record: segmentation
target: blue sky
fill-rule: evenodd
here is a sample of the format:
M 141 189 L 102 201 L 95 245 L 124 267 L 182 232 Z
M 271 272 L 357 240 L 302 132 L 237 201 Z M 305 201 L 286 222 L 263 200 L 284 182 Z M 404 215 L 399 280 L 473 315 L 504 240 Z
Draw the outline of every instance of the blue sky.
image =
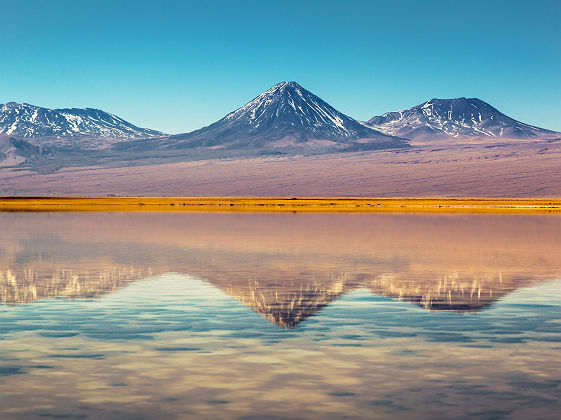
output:
M 114 113 L 138 125 L 173 133 L 190 131 L 212 123 L 280 81 L 293 79 L 349 116 L 364 120 L 384 112 L 414 106 L 431 98 L 480 97 L 508 115 L 527 123 L 561 131 L 561 1 L 502 1 L 328 1 L 178 1 L 0 0 L 0 102 L 25 102 L 47 107 L 95 107 Z

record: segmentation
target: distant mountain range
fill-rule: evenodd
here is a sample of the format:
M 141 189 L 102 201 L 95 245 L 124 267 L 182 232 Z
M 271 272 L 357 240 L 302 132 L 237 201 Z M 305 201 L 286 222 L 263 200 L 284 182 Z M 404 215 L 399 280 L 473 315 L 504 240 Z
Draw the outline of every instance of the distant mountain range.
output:
M 50 109 L 27 104 L 21 104 L 11 102 L 0 105 L 0 132 L 15 137 L 27 139 L 32 143 L 37 144 L 46 142 L 58 146 L 71 144 L 101 146 L 116 140 L 143 138 L 160 136 L 164 134 L 154 130 L 140 128 L 114 115 L 98 109 L 87 108 L 83 109 L 77 108 Z M 110 140 L 103 142 L 91 142 L 86 139 L 103 139 Z
M 11 102 L 0 106 L 0 134 L 8 135 L 12 140 L 3 140 L 0 161 L 19 162 L 42 161 L 45 156 L 56 157 L 53 171 L 63 166 L 98 164 L 102 162 L 126 162 L 130 164 L 142 164 L 159 160 L 176 161 L 211 158 L 232 158 L 273 155 L 318 154 L 380 149 L 407 148 L 410 140 L 436 141 L 447 138 L 561 139 L 561 133 L 532 126 L 512 119 L 478 98 L 433 99 L 409 109 L 385 113 L 366 122 L 360 122 L 340 112 L 295 82 L 281 82 L 211 125 L 189 133 L 170 135 L 154 130 L 138 127 L 114 115 L 97 109 L 85 108 L 51 109 Z M 47 147 L 33 153 L 31 146 Z M 23 138 L 27 143 L 16 143 Z M 30 154 L 41 159 L 31 159 Z
M 367 122 L 370 126 L 384 133 L 407 138 L 411 140 L 431 138 L 457 137 L 463 137 L 525 139 L 539 139 L 560 137 L 561 133 L 529 125 L 515 120 L 505 115 L 487 103 L 479 99 L 462 97 L 453 99 L 432 99 L 424 103 L 405 110 L 389 112 L 372 118 Z

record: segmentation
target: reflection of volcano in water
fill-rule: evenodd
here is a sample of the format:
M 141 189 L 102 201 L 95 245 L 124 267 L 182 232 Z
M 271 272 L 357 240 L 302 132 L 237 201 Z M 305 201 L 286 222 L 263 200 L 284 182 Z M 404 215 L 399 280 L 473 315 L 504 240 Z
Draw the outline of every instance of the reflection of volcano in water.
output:
M 258 281 L 250 282 L 245 288 L 240 286 L 226 287 L 224 291 L 270 321 L 282 327 L 293 327 L 305 320 L 338 298 L 344 292 L 345 284 L 343 280 L 335 280 L 331 283 L 316 282 L 305 284 L 287 286 L 282 284 L 271 287 L 264 283 Z
M 481 275 L 467 274 L 460 275 L 457 271 L 447 275 L 436 275 L 430 280 L 421 281 L 393 274 L 384 274 L 373 280 L 370 284 L 370 289 L 373 293 L 417 304 L 428 310 L 437 311 L 456 311 L 461 312 L 482 310 L 522 285 L 526 286 L 539 281 L 538 279 L 526 279 L 523 283 L 510 278 L 503 281 L 502 273 Z
M 561 234 L 558 218 L 545 216 L 524 216 L 501 219 L 484 216 L 433 217 L 373 215 L 368 216 L 306 215 L 133 215 L 127 216 L 105 215 L 84 232 L 91 215 L 29 215 L 0 216 L 6 218 L 27 217 L 26 223 L 5 223 L 6 231 L 0 241 L 0 302 L 7 304 L 23 304 L 46 298 L 97 298 L 116 291 L 129 283 L 152 275 L 175 272 L 197 277 L 222 290 L 268 320 L 282 327 L 294 327 L 346 293 L 361 288 L 367 288 L 374 294 L 413 303 L 432 311 L 481 311 L 514 290 L 556 278 L 561 271 L 561 246 L 557 239 Z M 456 227 L 464 223 L 465 231 Z
M 93 262 L 86 267 L 68 264 L 61 267 L 45 262 L 0 270 L 0 299 L 2 303 L 13 304 L 30 303 L 39 299 L 56 297 L 75 298 L 98 298 L 106 294 L 115 292 L 129 283 L 153 275 L 172 271 L 196 276 L 220 289 L 275 324 L 282 327 L 293 327 L 310 317 L 346 293 L 359 288 L 367 288 L 374 294 L 417 304 L 430 311 L 479 311 L 485 309 L 504 296 L 521 286 L 527 286 L 548 279 L 538 277 L 532 278 L 513 275 L 505 277 L 500 273 L 488 274 L 459 273 L 441 274 L 410 272 L 407 266 L 398 271 L 376 274 L 377 266 L 365 271 L 364 263 L 357 267 L 348 267 L 349 271 L 341 271 L 334 267 L 321 266 L 315 271 L 307 265 L 283 270 L 275 269 L 280 262 L 277 256 L 268 261 L 261 258 L 259 264 L 253 265 L 245 258 L 245 264 L 235 265 L 234 260 L 241 258 L 206 258 L 197 254 L 190 263 L 197 261 L 200 265 L 194 266 L 177 265 L 172 260 L 159 265 L 155 260 L 151 265 L 102 264 L 97 268 Z
M 348 292 L 361 288 L 367 288 L 374 294 L 413 303 L 431 311 L 475 312 L 483 310 L 519 287 L 527 286 L 549 279 L 513 277 L 504 278 L 500 273 L 494 275 L 488 274 L 483 276 L 453 273 L 446 275 L 426 277 L 426 273 L 421 276 L 412 276 L 402 273 L 388 273 L 377 275 L 340 273 L 321 280 L 316 279 L 309 281 L 303 280 L 298 276 L 296 281 L 281 283 L 268 283 L 264 281 L 254 281 L 242 286 L 233 278 L 228 284 L 211 279 L 207 280 L 270 321 L 282 327 L 292 327 L 303 321 Z
M 0 302 L 6 304 L 21 304 L 30 303 L 40 299 L 56 297 L 77 298 L 98 298 L 105 294 L 112 293 L 118 290 L 129 282 L 155 274 L 150 267 L 136 267 L 124 265 L 117 265 L 105 268 L 101 267 L 85 270 L 81 267 L 39 267 L 33 266 L 8 268 L 0 271 Z

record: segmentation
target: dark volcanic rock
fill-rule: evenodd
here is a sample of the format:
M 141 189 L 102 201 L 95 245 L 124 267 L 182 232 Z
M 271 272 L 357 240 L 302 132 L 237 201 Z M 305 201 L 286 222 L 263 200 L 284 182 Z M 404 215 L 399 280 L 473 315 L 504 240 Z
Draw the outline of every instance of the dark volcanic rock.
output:
M 45 158 L 53 156 L 53 151 L 47 147 L 37 146 L 23 140 L 0 134 L 0 166 L 14 166 L 22 163 L 41 160 Z

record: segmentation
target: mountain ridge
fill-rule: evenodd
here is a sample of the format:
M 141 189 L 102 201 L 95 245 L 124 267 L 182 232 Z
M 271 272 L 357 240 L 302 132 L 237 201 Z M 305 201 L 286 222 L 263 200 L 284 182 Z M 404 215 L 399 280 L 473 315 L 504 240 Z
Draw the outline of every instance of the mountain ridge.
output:
M 555 141 L 561 139 L 561 133 L 529 125 L 512 119 L 482 100 L 475 98 L 433 99 L 406 110 L 389 112 L 365 122 L 358 121 L 344 114 L 294 81 L 283 81 L 262 92 L 253 99 L 212 124 L 191 132 L 172 135 L 153 130 L 140 128 L 114 115 L 96 108 L 65 108 L 51 109 L 11 102 L 0 106 L 0 132 L 25 141 L 32 145 L 50 148 L 53 153 L 44 153 L 38 150 L 35 158 L 25 155 L 8 161 L 24 164 L 36 171 L 54 172 L 63 167 L 78 166 L 139 166 L 158 163 L 170 163 L 212 159 L 238 159 L 267 156 L 300 156 L 378 150 L 401 150 L 415 145 L 454 141 L 464 138 L 481 138 L 488 142 L 501 138 L 507 141 L 518 139 Z M 31 153 L 31 149 L 21 143 L 18 150 L 25 154 Z M 12 144 L 3 148 L 15 156 Z
M 404 110 L 388 112 L 370 119 L 366 124 L 384 133 L 403 137 L 413 140 L 432 137 L 436 138 L 451 137 L 507 138 L 514 139 L 542 139 L 561 136 L 561 133 L 526 124 L 507 116 L 486 102 L 478 98 L 459 97 L 450 99 L 442 99 L 434 98 L 416 106 Z
M 138 127 L 113 114 L 94 108 L 60 108 L 52 109 L 24 103 L 9 102 L 0 106 L 0 133 L 24 139 L 34 144 L 46 143 L 56 145 L 80 144 L 75 139 L 90 138 L 107 139 L 106 143 L 111 143 L 111 140 L 122 139 L 134 139 L 161 136 L 165 134 L 158 131 Z M 88 141 L 81 143 L 87 145 Z

